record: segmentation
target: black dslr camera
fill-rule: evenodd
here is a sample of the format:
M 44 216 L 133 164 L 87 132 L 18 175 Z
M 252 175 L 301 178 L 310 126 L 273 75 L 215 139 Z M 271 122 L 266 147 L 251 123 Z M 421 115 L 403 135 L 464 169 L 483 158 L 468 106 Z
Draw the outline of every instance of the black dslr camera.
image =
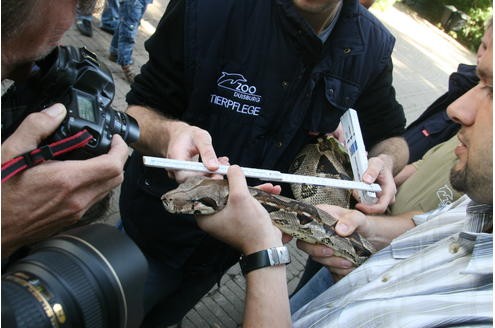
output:
M 45 143 L 49 143 L 64 139 L 84 129 L 88 131 L 93 137 L 85 147 L 71 152 L 69 156 L 72 159 L 85 159 L 107 153 L 110 147 L 113 134 L 119 134 L 128 144 L 137 141 L 139 137 L 139 127 L 135 119 L 122 112 L 114 110 L 110 106 L 115 94 L 115 87 L 112 75 L 106 66 L 98 60 L 97 56 L 85 48 L 77 48 L 70 46 L 58 46 L 47 56 L 35 64 L 33 74 L 23 87 L 16 91 L 8 98 L 2 96 L 2 114 L 13 118 L 6 125 L 2 118 L 2 137 L 6 137 L 15 130 L 27 113 L 39 111 L 56 103 L 63 103 L 67 109 L 67 115 L 60 127 Z
M 32 328 L 65 327 L 126 328 L 139 326 L 143 317 L 143 292 L 147 269 L 146 259 L 131 239 L 114 227 L 103 224 L 91 224 L 67 231 L 27 248 L 20 249 L 14 254 L 9 263 L 2 263 L 2 311 L 1 326 L 6 327 Z M 55 103 L 63 103 L 67 109 L 67 116 L 54 134 L 44 141 L 45 145 L 63 139 L 86 129 L 93 137 L 85 147 L 70 152 L 63 159 L 84 159 L 106 153 L 110 149 L 112 135 L 118 133 L 128 144 L 137 141 L 139 136 L 139 127 L 133 118 L 110 107 L 115 91 L 112 75 L 93 53 L 84 48 L 61 46 L 36 63 L 35 70 L 28 80 L 16 84 L 2 98 L 2 139 L 8 137 L 29 113 L 39 111 Z

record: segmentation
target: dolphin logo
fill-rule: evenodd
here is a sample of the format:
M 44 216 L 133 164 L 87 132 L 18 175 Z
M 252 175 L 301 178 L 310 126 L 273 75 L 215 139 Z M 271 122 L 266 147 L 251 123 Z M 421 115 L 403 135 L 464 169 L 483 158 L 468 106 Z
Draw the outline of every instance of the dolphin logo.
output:
M 240 83 L 244 83 L 247 82 L 247 81 L 242 74 L 222 72 L 222 75 L 218 78 L 217 82 L 218 86 L 223 86 L 228 88 L 232 88 L 232 86 L 235 86 Z

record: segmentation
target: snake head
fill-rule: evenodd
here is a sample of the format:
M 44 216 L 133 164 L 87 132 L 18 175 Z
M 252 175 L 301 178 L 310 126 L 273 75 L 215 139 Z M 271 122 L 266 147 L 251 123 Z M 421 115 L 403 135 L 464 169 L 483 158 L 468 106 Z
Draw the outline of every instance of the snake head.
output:
M 199 199 L 186 199 L 182 200 L 177 198 L 168 198 L 164 196 L 162 199 L 162 202 L 166 210 L 171 213 L 182 214 L 207 215 L 217 212 L 218 208 L 215 201 L 211 197 L 206 197 Z
M 171 213 L 201 215 L 209 215 L 219 211 L 226 205 L 228 194 L 228 186 L 225 180 L 216 180 L 198 176 L 193 176 L 180 185 L 175 189 L 168 192 L 161 197 L 162 202 L 166 210 Z

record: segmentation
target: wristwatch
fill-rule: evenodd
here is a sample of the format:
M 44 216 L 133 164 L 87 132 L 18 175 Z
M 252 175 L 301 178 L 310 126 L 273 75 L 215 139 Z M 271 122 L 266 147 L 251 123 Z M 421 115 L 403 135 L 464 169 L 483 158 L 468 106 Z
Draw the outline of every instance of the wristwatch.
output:
M 286 264 L 290 263 L 290 256 L 287 247 L 282 246 L 280 247 L 276 247 L 256 252 L 252 254 L 245 256 L 241 256 L 239 262 L 243 275 L 245 275 L 251 271 L 265 267 Z

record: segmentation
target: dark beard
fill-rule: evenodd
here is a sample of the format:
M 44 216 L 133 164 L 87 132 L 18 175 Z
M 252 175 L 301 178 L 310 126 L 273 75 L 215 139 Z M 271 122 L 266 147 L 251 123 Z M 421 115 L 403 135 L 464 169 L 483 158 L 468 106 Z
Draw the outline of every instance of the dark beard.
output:
M 467 189 L 467 172 L 466 168 L 465 168 L 461 170 L 457 170 L 453 167 L 450 172 L 450 182 L 453 188 L 460 192 L 465 193 L 466 193 Z
M 493 202 L 492 196 L 493 192 L 492 178 L 491 173 L 491 166 L 488 162 L 489 169 L 483 170 L 487 172 L 481 172 L 481 169 L 477 170 L 471 169 L 467 165 L 461 170 L 456 170 L 452 167 L 450 174 L 450 180 L 452 187 L 458 191 L 466 194 L 473 200 L 479 203 L 488 204 L 492 204 Z

